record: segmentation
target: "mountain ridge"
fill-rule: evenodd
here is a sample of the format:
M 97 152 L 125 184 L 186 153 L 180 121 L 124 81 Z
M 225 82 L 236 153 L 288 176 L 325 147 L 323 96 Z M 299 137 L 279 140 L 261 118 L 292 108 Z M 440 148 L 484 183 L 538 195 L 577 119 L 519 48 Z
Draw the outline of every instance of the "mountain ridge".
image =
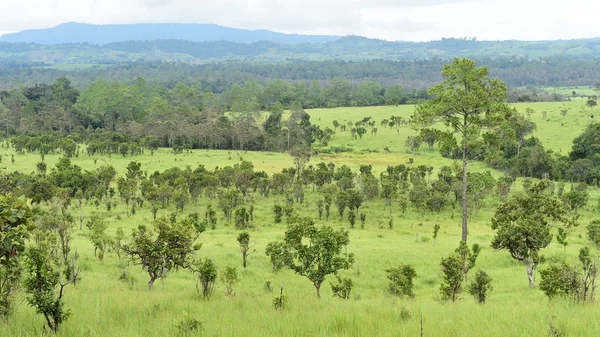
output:
M 50 45 L 76 43 L 88 43 L 98 45 L 129 41 L 184 40 L 194 42 L 205 42 L 222 40 L 241 43 L 251 43 L 261 41 L 268 41 L 285 44 L 324 43 L 338 39 L 342 36 L 328 35 L 316 35 L 288 34 L 262 29 L 253 30 L 229 27 L 213 24 L 165 23 L 110 24 L 106 25 L 101 25 L 72 22 L 68 22 L 49 28 L 25 30 L 18 32 L 4 34 L 0 38 L 0 42 L 17 43 L 35 43 L 45 45 Z

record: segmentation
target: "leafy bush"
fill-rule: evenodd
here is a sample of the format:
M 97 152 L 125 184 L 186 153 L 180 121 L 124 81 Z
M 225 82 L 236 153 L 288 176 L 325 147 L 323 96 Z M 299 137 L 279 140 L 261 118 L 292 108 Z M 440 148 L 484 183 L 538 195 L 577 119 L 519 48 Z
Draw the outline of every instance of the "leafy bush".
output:
M 492 290 L 491 282 L 492 280 L 487 273 L 479 269 L 475 275 L 475 279 L 470 283 L 468 293 L 475 297 L 478 303 L 484 304 L 486 300 L 488 292 Z
M 386 269 L 387 277 L 390 282 L 388 288 L 390 293 L 395 296 L 404 297 L 414 297 L 413 288 L 413 279 L 417 276 L 416 272 L 412 266 L 408 265 L 401 265 L 393 268 Z
M 334 295 L 332 296 L 342 299 L 349 299 L 350 297 L 351 291 L 353 287 L 353 283 L 351 279 L 349 278 L 342 278 L 339 276 L 337 276 L 337 284 L 334 284 L 330 282 L 332 290 Z

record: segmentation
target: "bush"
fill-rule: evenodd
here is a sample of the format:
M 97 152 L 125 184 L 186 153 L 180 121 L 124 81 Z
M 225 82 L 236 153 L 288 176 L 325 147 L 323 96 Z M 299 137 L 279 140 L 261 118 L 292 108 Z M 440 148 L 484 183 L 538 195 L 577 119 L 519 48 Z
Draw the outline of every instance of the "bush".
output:
M 285 308 L 287 300 L 287 298 L 283 293 L 283 287 L 280 287 L 280 294 L 273 297 L 273 306 L 276 310 L 280 310 Z
M 334 297 L 337 297 L 341 299 L 349 299 L 350 297 L 351 291 L 353 287 L 353 283 L 351 279 L 349 278 L 342 278 L 339 276 L 337 276 L 337 284 L 334 284 L 330 282 Z
M 282 222 L 283 212 L 283 207 L 280 205 L 275 205 L 274 208 L 274 222 L 276 223 L 280 223 Z
M 226 293 L 227 296 L 235 295 L 235 287 L 239 281 L 236 268 L 232 267 L 228 267 L 223 270 L 221 274 L 221 278 L 225 285 Z
M 443 282 L 440 287 L 441 296 L 443 300 L 449 300 L 456 301 L 462 291 L 463 267 L 461 257 L 455 253 L 446 258 L 443 258 L 441 262 L 441 267 L 443 274 Z
M 469 288 L 469 294 L 475 297 L 478 303 L 483 304 L 485 303 L 487 295 L 492 289 L 491 283 L 492 279 L 488 275 L 487 273 L 479 269 L 475 275 L 475 279 L 470 283 Z
M 199 294 L 200 292 L 200 284 L 202 288 L 202 293 L 204 297 L 210 297 L 212 294 L 214 289 L 214 285 L 217 278 L 217 270 L 213 260 L 206 258 L 208 259 L 199 260 L 196 265 L 197 279 L 196 288 Z
M 355 228 L 356 218 L 356 213 L 352 210 L 350 210 L 348 214 L 348 219 L 351 228 Z
M 404 297 L 414 297 L 413 288 L 413 279 L 417 276 L 416 272 L 412 266 L 408 265 L 400 265 L 400 266 L 388 269 L 386 269 L 387 277 L 390 282 L 388 288 L 390 293 L 395 296 Z
M 192 318 L 186 318 L 183 320 L 177 325 L 178 335 L 184 337 L 193 336 L 198 334 L 198 332 L 202 330 L 202 322 L 196 319 Z

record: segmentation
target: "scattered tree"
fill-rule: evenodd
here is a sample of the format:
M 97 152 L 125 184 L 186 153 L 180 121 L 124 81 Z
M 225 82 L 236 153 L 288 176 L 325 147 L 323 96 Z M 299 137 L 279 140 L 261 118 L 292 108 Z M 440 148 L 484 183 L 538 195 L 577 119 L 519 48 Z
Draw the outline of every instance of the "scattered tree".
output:
M 507 249 L 513 258 L 524 263 L 526 267 L 530 287 L 535 287 L 535 272 L 540 260 L 539 252 L 552 241 L 551 222 L 556 221 L 561 223 L 566 227 L 576 225 L 575 218 L 571 216 L 569 207 L 557 198 L 548 194 L 547 189 L 549 182 L 545 181 L 540 181 L 529 188 L 526 194 L 518 194 L 511 197 L 498 207 L 492 219 L 492 229 L 496 230 L 496 234 L 492 242 L 492 247 L 499 250 Z
M 314 286 L 318 297 L 320 297 L 320 288 L 327 275 L 333 274 L 337 275 L 338 270 L 348 269 L 354 261 L 354 256 L 352 253 L 348 254 L 342 254 L 342 249 L 349 244 L 349 232 L 342 230 L 336 231 L 327 226 L 317 227 L 310 218 L 296 217 L 291 218 L 282 243 L 280 247 L 283 249 L 282 260 L 283 264 L 287 266 L 298 274 L 308 278 Z M 271 250 L 266 253 L 273 259 Z

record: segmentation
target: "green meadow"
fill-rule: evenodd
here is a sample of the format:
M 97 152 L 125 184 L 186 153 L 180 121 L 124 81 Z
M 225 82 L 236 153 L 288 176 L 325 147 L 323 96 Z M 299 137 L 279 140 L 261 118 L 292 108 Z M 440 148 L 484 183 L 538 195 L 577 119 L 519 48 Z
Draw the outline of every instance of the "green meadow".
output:
M 147 286 L 147 275 L 137 266 L 109 252 L 102 263 L 95 257 L 87 228 L 75 229 L 72 249 L 78 253 L 83 280 L 75 286 L 68 286 L 65 291 L 65 305 L 72 314 L 58 332 L 58 336 L 183 336 L 176 326 L 185 319 L 192 318 L 202 321 L 202 328 L 189 336 L 430 336 L 439 337 L 462 336 L 548 336 L 551 325 L 568 336 L 600 336 L 600 307 L 595 303 L 583 305 L 561 299 L 549 300 L 540 289 L 529 289 L 524 265 L 512 259 L 507 251 L 495 251 L 489 246 L 494 234 L 490 227 L 490 219 L 500 200 L 495 197 L 487 198 L 485 207 L 470 217 L 469 244 L 478 243 L 483 247 L 476 266 L 492 276 L 493 290 L 484 305 L 479 305 L 465 290 L 457 303 L 447 303 L 440 300 L 439 291 L 441 280 L 440 260 L 454 251 L 460 240 L 460 205 L 448 206 L 440 213 L 418 212 L 411 205 L 403 216 L 394 204 L 393 228 L 389 228 L 390 214 L 379 197 L 360 207 L 367 216 L 365 227 L 350 229 L 346 218 L 342 221 L 333 207 L 330 220 L 316 221 L 336 228 L 347 227 L 350 232 L 349 252 L 355 253 L 356 260 L 351 269 L 340 273 L 354 281 L 351 300 L 334 299 L 328 281 L 324 283 L 318 300 L 311 282 L 287 269 L 274 273 L 264 249 L 267 243 L 283 238 L 286 224 L 274 224 L 273 209 L 277 196 L 266 198 L 254 193 L 255 217 L 250 231 L 252 248 L 247 268 L 243 270 L 235 226 L 228 223 L 219 210 L 216 229 L 207 229 L 197 240 L 203 245 L 196 256 L 213 258 L 219 269 L 236 266 L 240 279 L 235 296 L 226 296 L 223 283 L 218 281 L 213 297 L 206 299 L 197 294 L 194 276 L 185 270 L 172 271 L 163 282 L 157 282 L 150 292 Z M 429 150 L 425 144 L 413 154 L 404 145 L 407 136 L 416 134 L 409 127 L 383 128 L 378 122 L 393 115 L 408 118 L 414 110 L 412 106 L 382 107 L 321 109 L 309 110 L 311 122 L 332 128 L 333 119 L 343 123 L 369 117 L 376 121 L 379 129 L 376 135 L 366 134 L 360 139 L 353 140 L 349 132 L 338 132 L 327 147 L 345 147 L 348 152 L 324 154 L 312 157 L 309 165 L 322 161 L 348 165 L 355 171 L 360 165 L 371 164 L 376 175 L 390 165 L 406 163 L 412 158 L 416 165 L 428 165 L 437 168 L 454 162 L 439 155 L 436 148 Z M 110 156 L 87 156 L 81 145 L 80 154 L 71 161 L 88 171 L 106 164 L 113 165 L 121 176 L 130 160 L 138 161 L 149 174 L 175 166 L 181 167 L 203 165 L 209 169 L 235 164 L 242 160 L 251 161 L 256 169 L 272 174 L 293 165 L 292 158 L 284 153 L 197 150 L 174 155 L 169 148 L 135 157 Z M 522 112 L 532 109 L 531 118 L 537 125 L 534 135 L 540 139 L 546 148 L 567 155 L 573 139 L 594 119 L 582 99 L 569 102 L 515 104 L 515 108 Z M 151 225 L 152 213 L 146 204 L 132 216 L 122 203 L 110 212 L 89 202 L 80 210 L 72 205 L 71 212 L 88 217 L 95 214 L 105 217 L 112 235 L 121 226 L 127 235 L 140 224 Z M 575 260 L 580 247 L 590 245 L 585 234 L 585 225 L 598 217 L 598 190 L 592 189 L 587 207 L 581 211 L 580 225 L 570 237 L 566 252 L 555 240 L 542 252 L 548 260 Z M 0 336 L 34 336 L 51 335 L 44 328 L 43 318 L 30 307 L 21 293 L 18 308 L 8 321 L 0 323 Z M 387 294 L 386 268 L 408 263 L 416 269 L 415 298 L 399 299 Z M 5 146 L 0 148 L 3 158 L 0 168 L 9 171 L 32 172 L 40 158 L 38 154 L 17 154 Z M 305 203 L 294 207 L 299 214 L 317 218 L 318 191 L 308 190 Z M 202 214 L 211 200 L 205 196 L 187 206 L 183 214 L 198 212 Z M 275 310 L 272 305 L 273 297 L 282 286 L 287 297 L 287 306 L 282 310 Z M 495 176 L 501 174 L 475 161 L 469 166 L 473 171 L 491 170 Z M 61 155 L 51 154 L 44 159 L 50 170 L 57 162 Z M 158 216 L 169 216 L 176 208 L 172 205 L 158 211 Z M 434 224 L 442 226 L 435 244 L 432 237 Z M 133 277 L 127 283 L 119 280 L 124 269 Z M 512 192 L 522 189 L 518 180 Z M 267 281 L 272 285 L 273 293 L 265 288 Z

